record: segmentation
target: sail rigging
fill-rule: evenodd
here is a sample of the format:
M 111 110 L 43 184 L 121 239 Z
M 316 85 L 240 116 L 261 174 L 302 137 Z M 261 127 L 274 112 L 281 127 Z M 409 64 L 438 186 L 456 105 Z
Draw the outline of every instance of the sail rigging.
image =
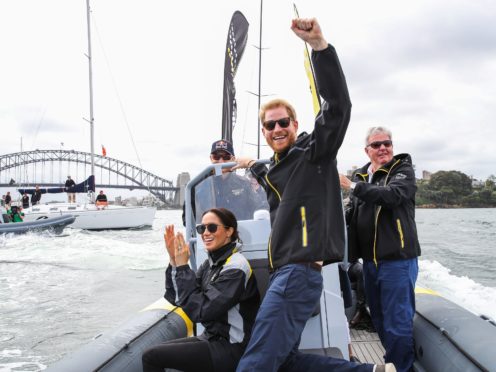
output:
M 90 8 L 90 0 L 86 0 L 87 10 L 87 28 L 88 48 L 87 59 L 88 57 L 89 79 L 89 110 L 90 116 L 88 121 L 90 125 L 90 136 L 91 140 L 90 142 L 91 164 L 91 174 L 94 175 L 95 174 L 94 151 L 94 122 L 93 99 L 93 87 L 92 64 L 92 58 L 91 39 L 90 16 L 91 9 Z M 91 196 L 92 201 L 94 201 L 94 195 Z
M 223 101 L 222 122 L 222 138 L 232 142 L 232 134 L 236 121 L 237 115 L 236 92 L 234 82 L 234 78 L 236 74 L 239 63 L 243 55 L 247 41 L 249 24 L 244 15 L 239 11 L 235 11 L 232 16 L 228 32 L 226 48 L 224 71 Z

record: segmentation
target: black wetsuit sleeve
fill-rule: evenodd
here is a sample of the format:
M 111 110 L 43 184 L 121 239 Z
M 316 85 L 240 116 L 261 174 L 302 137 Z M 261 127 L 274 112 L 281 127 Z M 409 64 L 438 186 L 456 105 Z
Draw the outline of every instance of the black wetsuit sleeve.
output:
M 188 294 L 187 290 L 191 291 L 196 287 L 201 285 L 201 277 L 205 268 L 205 265 L 200 266 L 196 273 L 187 265 L 183 265 L 178 267 L 174 267 L 169 264 L 166 270 L 165 286 L 166 290 L 164 297 L 170 303 L 177 306 L 181 306 L 179 298 L 180 292 L 182 297 L 189 295 Z M 178 284 L 178 277 L 183 282 Z M 179 275 L 177 275 L 177 271 L 181 271 Z
M 398 206 L 409 200 L 414 199 L 416 191 L 416 184 L 414 171 L 410 164 L 402 164 L 389 175 L 389 182 L 385 186 L 364 182 L 357 182 L 353 194 L 356 197 L 366 202 L 379 205 L 390 208 Z
M 310 150 L 308 154 L 311 160 L 316 160 L 323 157 L 334 159 L 342 143 L 350 120 L 351 110 L 351 101 L 349 95 L 345 77 L 343 72 L 335 49 L 330 44 L 329 47 L 321 51 L 312 51 L 312 58 L 318 91 L 323 100 L 321 109 L 315 120 L 315 126 L 312 136 Z
M 250 169 L 250 171 L 253 176 L 262 187 L 267 191 L 268 187 L 265 177 L 268 171 L 267 167 L 264 164 L 260 163 L 255 163 Z

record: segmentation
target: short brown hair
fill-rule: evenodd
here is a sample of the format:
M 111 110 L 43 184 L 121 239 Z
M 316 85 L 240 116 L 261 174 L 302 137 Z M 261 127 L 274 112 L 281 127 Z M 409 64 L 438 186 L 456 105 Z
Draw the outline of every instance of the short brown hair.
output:
M 261 122 L 264 122 L 265 116 L 266 111 L 272 109 L 279 107 L 285 107 L 291 120 L 297 120 L 295 109 L 293 107 L 290 103 L 283 99 L 274 99 L 262 105 L 260 109 L 259 116 Z

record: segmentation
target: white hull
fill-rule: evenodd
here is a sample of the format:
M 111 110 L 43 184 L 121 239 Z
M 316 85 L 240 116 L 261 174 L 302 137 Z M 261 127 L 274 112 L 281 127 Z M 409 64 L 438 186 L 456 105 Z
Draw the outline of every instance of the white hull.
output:
M 118 206 L 110 205 L 103 209 L 98 209 L 92 204 L 64 203 L 55 203 L 57 204 L 36 205 L 30 208 L 24 210 L 25 216 L 25 221 L 33 221 L 43 218 L 69 214 L 76 217 L 75 222 L 69 226 L 75 228 L 91 230 L 112 229 L 122 229 L 146 227 L 152 225 L 156 210 L 156 208 L 135 206 Z

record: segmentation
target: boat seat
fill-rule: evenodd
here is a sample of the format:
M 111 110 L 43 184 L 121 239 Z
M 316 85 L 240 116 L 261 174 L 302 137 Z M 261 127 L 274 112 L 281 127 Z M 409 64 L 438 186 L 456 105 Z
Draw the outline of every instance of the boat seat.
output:
M 268 259 L 264 258 L 254 259 L 248 260 L 255 276 L 257 282 L 257 286 L 259 291 L 261 300 L 263 299 L 267 290 L 269 283 L 270 278 L 269 276 L 268 263 Z
M 344 264 L 339 264 L 338 268 L 339 270 L 339 278 L 342 296 L 345 308 L 348 308 L 352 306 L 353 298 L 352 291 L 353 287 L 348 275 L 347 269 Z M 356 283 L 355 285 L 355 290 L 356 288 Z
M 264 258 L 259 258 L 257 259 L 249 259 L 249 262 L 256 279 L 258 288 L 260 295 L 260 299 L 263 300 L 269 285 L 270 277 L 268 266 L 268 259 Z M 312 318 L 320 313 L 320 301 L 317 306 L 312 315 Z
M 324 348 L 304 349 L 299 350 L 303 353 L 311 354 L 329 357 L 343 359 L 344 357 L 342 353 L 339 348 L 335 347 L 327 347 L 329 348 Z

